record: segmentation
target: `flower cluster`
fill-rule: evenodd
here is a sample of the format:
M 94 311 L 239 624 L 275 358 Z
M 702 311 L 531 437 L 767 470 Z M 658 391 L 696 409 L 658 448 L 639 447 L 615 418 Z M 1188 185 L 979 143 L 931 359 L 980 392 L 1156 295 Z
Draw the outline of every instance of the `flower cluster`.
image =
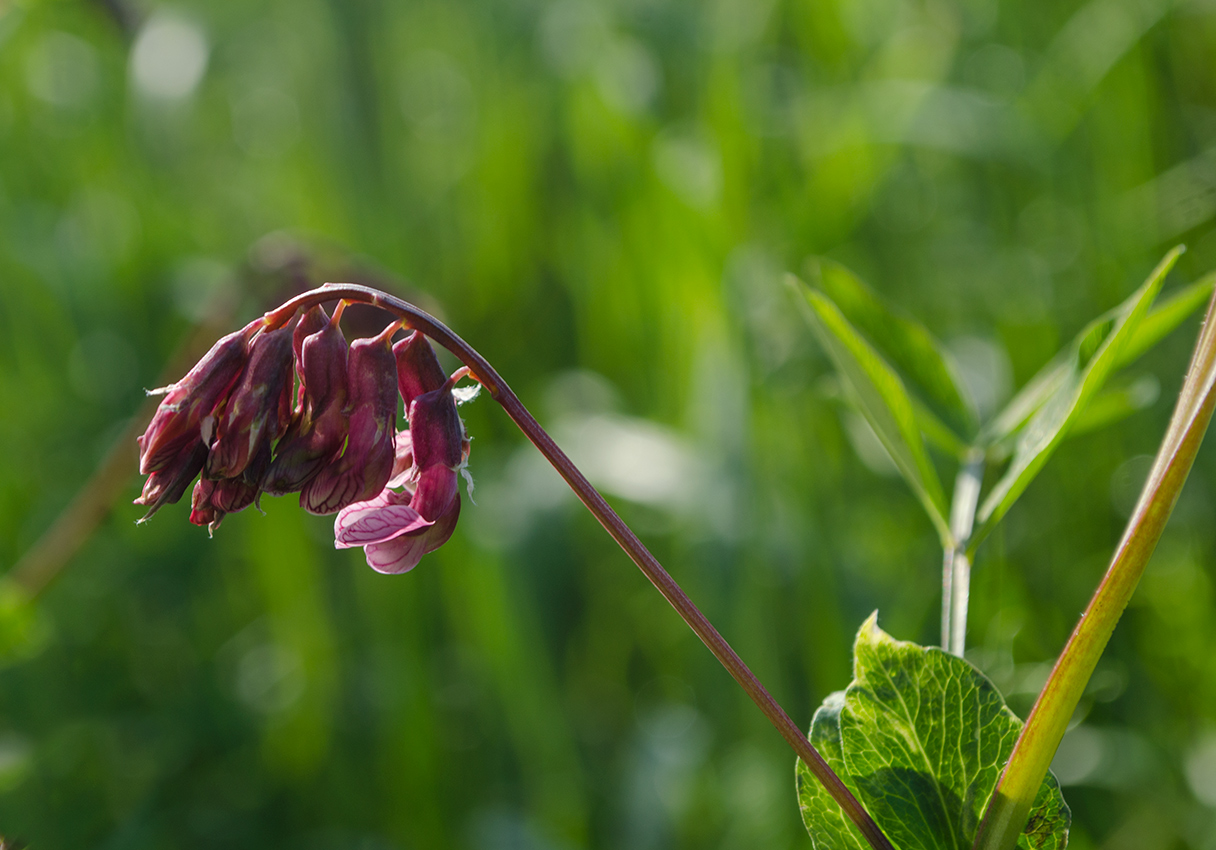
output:
M 401 325 L 395 322 L 377 336 L 347 344 L 339 325 L 344 305 L 341 301 L 331 318 L 319 305 L 307 310 L 292 327 L 270 328 L 261 319 L 221 339 L 181 381 L 155 392 L 165 395 L 140 442 L 140 471 L 149 477 L 136 503 L 148 507 L 143 523 L 164 505 L 178 501 L 196 475 L 189 520 L 214 532 L 225 516 L 255 504 L 263 492 L 276 496 L 299 491 L 301 507 L 314 514 L 338 514 L 335 525 L 336 547 L 364 546 L 369 565 L 381 572 L 406 572 L 450 537 L 459 514 L 458 478 L 467 463 L 469 442 L 455 403 L 466 395 L 454 387 L 466 369 L 447 377 L 425 337 L 417 331 L 393 345 L 391 339 Z M 396 431 L 397 396 L 403 398 L 409 430 Z

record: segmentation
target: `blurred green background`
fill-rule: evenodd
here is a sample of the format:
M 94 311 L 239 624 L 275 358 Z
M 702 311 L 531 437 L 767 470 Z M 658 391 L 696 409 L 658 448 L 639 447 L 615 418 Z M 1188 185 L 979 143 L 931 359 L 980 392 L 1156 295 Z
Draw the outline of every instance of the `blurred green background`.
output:
M 436 310 L 495 364 L 803 726 L 823 696 L 848 684 L 851 634 L 874 607 L 895 637 L 937 643 L 940 555 L 932 529 L 903 483 L 822 390 L 828 365 L 780 277 L 815 252 L 843 261 L 948 342 L 986 411 L 993 409 L 1094 315 L 1124 299 L 1173 243 L 1189 244 L 1172 285 L 1216 267 L 1216 3 L 1157 0 L 816 0 L 434 0 L 217 0 L 166 5 L 119 0 L 0 1 L 0 571 L 12 568 L 82 487 L 200 321 L 212 339 L 306 284 L 341 277 L 375 281 Z M 405 577 L 375 575 L 357 551 L 333 551 L 331 523 L 278 498 L 230 519 L 211 541 L 178 504 L 136 528 L 138 479 L 128 468 L 116 507 L 30 610 L 8 604 L 0 682 L 0 833 L 40 848 L 217 848 L 559 850 L 575 848 L 810 848 L 795 805 L 792 754 L 735 685 L 487 398 L 466 408 L 478 489 L 452 541 Z M 1079 848 L 1216 848 L 1215 453 L 1208 446 L 1057 760 Z M 1023 714 L 1105 565 L 1164 427 L 1198 324 L 1194 318 L 1135 367 L 1160 400 L 1118 426 L 1067 442 L 977 557 L 970 653 Z

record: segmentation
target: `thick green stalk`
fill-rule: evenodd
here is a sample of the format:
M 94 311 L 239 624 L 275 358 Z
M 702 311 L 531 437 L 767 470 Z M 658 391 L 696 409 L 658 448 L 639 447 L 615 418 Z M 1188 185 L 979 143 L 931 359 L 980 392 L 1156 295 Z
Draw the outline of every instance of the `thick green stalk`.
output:
M 1209 423 L 1216 400 L 1216 327 L 1216 299 L 1212 300 L 1175 410 L 1139 501 L 1107 571 L 1072 634 L 1034 706 L 1000 778 L 980 826 L 972 850 L 1013 850 L 1025 825 L 1032 804 L 1075 709 L 1105 647 L 1131 597 L 1159 539 L 1190 470 Z
M 969 449 L 964 458 L 956 479 L 951 508 L 950 529 L 952 541 L 944 550 L 943 569 L 942 626 L 942 648 L 961 658 L 964 654 L 969 600 L 970 571 L 971 563 L 966 549 L 972 530 L 984 472 L 984 455 L 980 450 Z
M 895 850 L 877 824 L 795 724 L 706 617 L 524 407 L 520 401 L 485 358 L 435 318 L 404 301 L 372 288 L 351 284 L 329 284 L 298 296 L 265 316 L 269 327 L 284 325 L 300 309 L 325 301 L 341 299 L 375 305 L 403 320 L 407 327 L 420 331 L 455 354 L 566 481 L 577 496 L 751 698 L 876 850 Z

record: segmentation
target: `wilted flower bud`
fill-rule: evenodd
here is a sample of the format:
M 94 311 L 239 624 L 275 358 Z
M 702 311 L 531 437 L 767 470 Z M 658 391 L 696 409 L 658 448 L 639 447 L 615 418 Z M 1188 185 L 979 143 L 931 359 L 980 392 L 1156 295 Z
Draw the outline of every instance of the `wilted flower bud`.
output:
M 341 450 L 347 435 L 347 344 L 337 323 L 341 313 L 340 309 L 323 329 L 305 338 L 301 347 L 303 402 L 275 450 L 274 458 L 262 486 L 265 492 L 276 495 L 299 491 L 315 474 Z
M 229 394 L 216 422 L 215 435 L 205 467 L 206 477 L 214 479 L 228 479 L 242 475 L 258 452 L 283 436 L 291 419 L 292 369 L 292 331 L 285 327 L 258 335 L 251 343 L 249 357 L 240 379 Z
M 187 486 L 202 469 L 207 453 L 206 445 L 195 435 L 195 440 L 179 450 L 178 454 L 148 476 L 140 496 L 133 503 L 148 507 L 148 512 L 139 520 L 140 524 L 152 517 L 163 505 L 177 502 L 183 495 Z
M 413 400 L 422 394 L 436 390 L 446 382 L 447 378 L 430 344 L 421 332 L 414 332 L 393 346 L 393 352 L 397 365 L 397 383 L 407 417 Z
M 258 320 L 238 331 L 221 338 L 181 380 L 163 389 L 164 396 L 145 432 L 138 440 L 140 447 L 140 474 L 155 473 L 164 469 L 195 441 L 209 438 L 210 416 L 224 399 L 240 375 L 248 354 L 248 342 L 262 323 Z
M 322 467 L 319 473 L 306 484 L 301 494 L 301 505 L 312 514 L 330 514 L 354 502 L 365 501 L 378 495 L 392 476 L 395 457 L 395 423 L 397 403 L 397 368 L 390 345 L 391 336 L 400 327 L 393 323 L 375 338 L 356 340 L 351 346 L 348 364 L 350 409 L 348 438 L 342 454 L 332 462 Z
M 206 525 L 212 533 L 218 528 L 225 515 L 238 512 L 253 504 L 259 491 L 257 486 L 249 484 L 241 478 L 232 478 L 217 481 L 202 477 L 195 485 L 192 496 L 190 522 L 200 526 Z

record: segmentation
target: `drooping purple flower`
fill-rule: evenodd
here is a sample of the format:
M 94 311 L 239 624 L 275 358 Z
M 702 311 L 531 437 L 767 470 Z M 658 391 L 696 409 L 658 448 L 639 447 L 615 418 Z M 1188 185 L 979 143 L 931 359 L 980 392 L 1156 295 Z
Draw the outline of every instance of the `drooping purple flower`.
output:
M 368 564 L 378 572 L 399 573 L 412 569 L 426 553 L 433 551 L 449 539 L 455 527 L 460 511 L 458 476 L 467 460 L 469 443 L 457 410 L 453 390 L 454 379 L 448 379 L 439 388 L 416 396 L 409 407 L 410 430 L 397 436 L 398 464 L 407 457 L 413 462 L 410 468 L 395 475 L 389 485 L 401 484 L 406 489 L 399 491 L 387 486 L 375 499 L 350 505 L 339 513 L 335 523 L 335 547 L 340 548 L 363 546 Z
M 241 476 L 264 446 L 266 450 L 285 433 L 291 419 L 292 373 L 292 330 L 284 327 L 277 330 L 261 333 L 251 342 L 249 356 L 240 379 L 231 391 L 216 418 L 215 435 L 205 467 L 206 478 L 227 479 Z
M 341 451 L 347 437 L 347 371 L 348 349 L 338 323 L 342 312 L 341 304 L 329 323 L 303 340 L 300 353 L 302 393 L 302 403 L 294 415 L 285 434 L 276 447 L 273 459 L 262 486 L 266 493 L 277 495 L 300 491 L 321 468 Z
M 141 466 L 149 475 L 138 503 L 149 507 L 147 519 L 166 503 L 179 500 L 200 471 L 205 472 L 192 491 L 190 521 L 214 531 L 226 516 L 256 504 L 261 493 L 301 492 L 301 505 L 314 514 L 339 512 L 335 524 L 336 547 L 363 546 L 368 563 L 381 572 L 405 572 L 452 536 L 461 508 L 457 479 L 465 470 L 470 445 L 455 405 L 473 395 L 454 386 L 468 369 L 447 378 L 425 336 L 415 332 L 394 347 L 390 338 L 401 325 L 396 322 L 375 338 L 357 340 L 349 348 L 338 325 L 346 302 L 341 301 L 331 318 L 318 306 L 305 312 L 290 332 L 282 323 L 286 314 L 280 310 L 219 341 L 185 378 L 164 390 L 165 399 L 141 441 Z M 396 431 L 398 393 L 405 401 L 409 430 Z M 293 370 L 300 386 L 293 405 Z
M 140 473 L 147 474 L 162 471 L 180 457 L 195 441 L 210 441 L 211 415 L 223 401 L 239 377 L 247 358 L 249 341 L 262 324 L 260 319 L 243 328 L 220 339 L 180 381 L 154 392 L 163 392 L 164 396 L 145 432 L 138 440 L 140 448 Z
M 397 404 L 397 368 L 391 347 L 391 336 L 400 326 L 393 323 L 375 338 L 356 340 L 351 346 L 348 364 L 349 403 L 349 435 L 342 453 L 324 466 L 304 487 L 301 493 L 301 505 L 313 514 L 331 514 L 355 502 L 370 500 L 382 491 L 392 475 L 395 457 L 395 424 Z

